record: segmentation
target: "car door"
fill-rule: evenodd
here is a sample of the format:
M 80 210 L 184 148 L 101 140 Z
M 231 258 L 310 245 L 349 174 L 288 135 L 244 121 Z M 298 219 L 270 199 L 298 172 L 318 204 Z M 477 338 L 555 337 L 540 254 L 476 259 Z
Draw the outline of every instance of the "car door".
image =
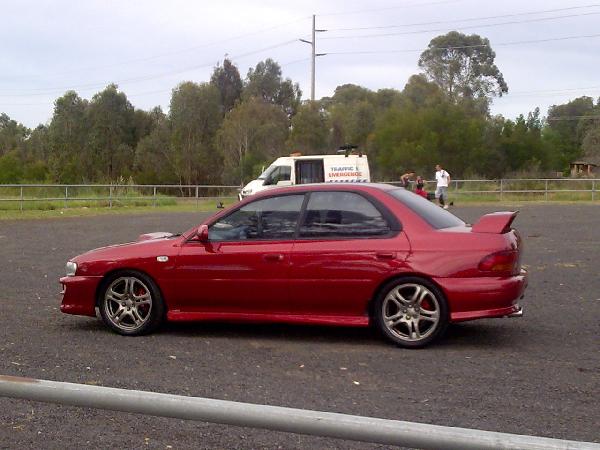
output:
M 275 196 L 250 202 L 209 225 L 208 242 L 202 243 L 190 240 L 184 244 L 178 257 L 176 270 L 180 296 L 179 307 L 181 311 L 224 313 L 259 313 L 285 311 L 285 302 L 289 294 L 289 284 L 290 254 L 305 194 Z
M 409 250 L 409 242 L 400 230 L 401 225 L 382 205 L 367 196 L 348 191 L 310 192 L 297 239 L 292 250 L 290 279 L 291 302 L 297 314 L 344 315 L 364 315 L 375 288 L 387 277 L 401 270 Z

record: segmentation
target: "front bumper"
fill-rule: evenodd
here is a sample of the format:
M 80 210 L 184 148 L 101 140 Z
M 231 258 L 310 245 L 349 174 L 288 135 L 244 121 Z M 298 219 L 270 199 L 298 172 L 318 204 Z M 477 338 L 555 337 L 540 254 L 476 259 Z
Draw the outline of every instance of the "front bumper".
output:
M 458 322 L 485 318 L 508 317 L 522 317 L 522 308 L 517 302 L 523 298 L 528 282 L 528 273 L 522 269 L 519 275 L 508 277 L 446 278 L 437 278 L 433 280 L 443 289 L 448 301 L 450 313 L 450 322 Z
M 62 300 L 60 308 L 63 313 L 79 315 L 95 316 L 96 295 L 97 287 L 103 277 L 97 276 L 72 276 L 70 277 L 64 277 L 59 280 L 63 288 L 61 293 L 62 295 Z

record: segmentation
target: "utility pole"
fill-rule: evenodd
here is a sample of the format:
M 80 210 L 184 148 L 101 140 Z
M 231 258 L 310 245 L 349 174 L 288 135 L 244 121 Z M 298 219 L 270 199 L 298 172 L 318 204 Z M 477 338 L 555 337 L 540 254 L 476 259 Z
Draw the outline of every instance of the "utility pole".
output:
M 311 70 L 311 101 L 315 101 L 315 74 L 316 52 L 316 39 L 315 41 L 316 32 L 315 27 L 316 17 L 313 13 L 312 20 L 312 46 L 311 44 L 312 49 Z
M 316 29 L 316 15 L 312 14 L 312 40 L 310 41 L 303 39 L 298 39 L 303 42 L 310 44 L 312 49 L 311 56 L 311 101 L 315 101 L 315 73 L 316 57 L 326 55 L 326 53 L 316 54 L 316 32 L 324 32 L 328 30 L 322 29 Z

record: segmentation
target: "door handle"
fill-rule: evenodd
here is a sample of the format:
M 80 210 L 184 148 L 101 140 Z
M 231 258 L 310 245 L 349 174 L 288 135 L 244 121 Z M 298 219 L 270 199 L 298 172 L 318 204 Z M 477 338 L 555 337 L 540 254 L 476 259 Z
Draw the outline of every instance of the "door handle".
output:
M 375 256 L 379 259 L 392 259 L 396 258 L 396 252 L 377 252 Z
M 284 255 L 282 254 L 266 254 L 262 256 L 265 261 L 270 261 L 277 262 L 281 261 L 284 259 Z

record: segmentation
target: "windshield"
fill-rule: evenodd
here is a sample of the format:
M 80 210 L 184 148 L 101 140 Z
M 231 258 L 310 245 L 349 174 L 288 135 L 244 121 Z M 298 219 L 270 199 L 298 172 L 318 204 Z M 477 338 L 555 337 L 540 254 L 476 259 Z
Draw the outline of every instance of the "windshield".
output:
M 422 218 L 434 228 L 439 229 L 466 225 L 463 221 L 449 212 L 422 197 L 402 188 L 388 191 L 392 196 L 400 201 Z
M 279 166 L 271 165 L 257 178 L 263 180 L 268 178 Z

